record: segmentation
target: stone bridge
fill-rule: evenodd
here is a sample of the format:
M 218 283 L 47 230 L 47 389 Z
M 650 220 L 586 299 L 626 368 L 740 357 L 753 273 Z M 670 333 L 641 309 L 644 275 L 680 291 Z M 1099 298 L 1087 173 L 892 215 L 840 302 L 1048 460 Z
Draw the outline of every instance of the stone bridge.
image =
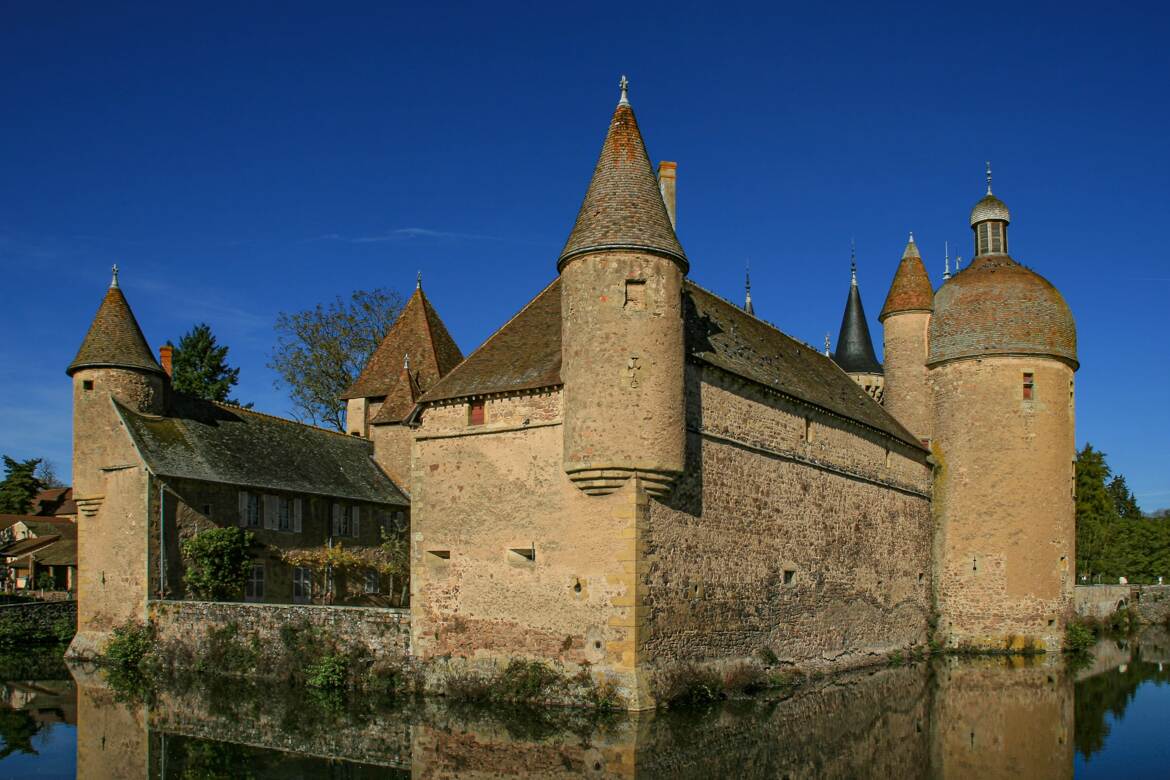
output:
M 1135 608 L 1143 623 L 1163 623 L 1170 618 L 1170 586 L 1140 585 L 1088 585 L 1075 587 L 1074 602 L 1077 614 L 1083 617 L 1104 618 L 1120 608 Z

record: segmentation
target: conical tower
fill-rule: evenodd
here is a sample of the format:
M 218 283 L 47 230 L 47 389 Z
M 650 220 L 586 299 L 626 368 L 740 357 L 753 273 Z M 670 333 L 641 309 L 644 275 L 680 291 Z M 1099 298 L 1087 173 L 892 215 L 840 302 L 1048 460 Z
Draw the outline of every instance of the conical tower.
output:
M 664 495 L 684 466 L 682 281 L 689 266 L 672 224 L 627 95 L 627 83 L 623 76 L 621 97 L 612 117 L 595 171 L 573 228 L 558 261 L 562 300 L 562 377 L 564 384 L 564 470 L 580 488 L 591 495 L 610 494 L 636 473 L 651 495 Z
M 876 400 L 881 402 L 883 395 L 883 369 L 875 354 L 857 281 L 856 258 L 854 252 L 851 261 L 851 281 L 833 360 Z
M 1075 508 L 1073 375 L 1077 367 L 1075 320 L 1056 287 L 1007 255 L 1008 206 L 991 194 L 989 169 L 987 195 L 972 209 L 971 220 L 977 256 L 938 290 L 930 323 L 928 365 L 933 407 L 933 450 L 936 462 L 933 504 L 938 532 L 935 585 L 942 637 L 950 646 L 973 646 L 990 649 L 1060 649 L 1066 622 L 1071 613 L 1074 578 Z
M 933 305 L 933 290 L 918 248 L 911 233 L 879 318 L 883 326 L 885 373 L 884 406 L 894 417 L 923 442 L 928 442 L 931 437 L 931 416 L 926 364 L 927 352 L 927 336 Z
M 130 619 L 145 620 L 150 503 L 144 508 L 143 496 L 150 496 L 150 474 L 133 464 L 140 462 L 123 431 L 115 403 L 142 413 L 161 415 L 166 411 L 167 376 L 151 351 L 119 284 L 115 265 L 113 279 L 73 362 L 65 369 L 73 383 L 73 489 L 78 508 L 78 632 L 70 648 L 74 655 L 92 655 L 104 645 L 114 627 Z

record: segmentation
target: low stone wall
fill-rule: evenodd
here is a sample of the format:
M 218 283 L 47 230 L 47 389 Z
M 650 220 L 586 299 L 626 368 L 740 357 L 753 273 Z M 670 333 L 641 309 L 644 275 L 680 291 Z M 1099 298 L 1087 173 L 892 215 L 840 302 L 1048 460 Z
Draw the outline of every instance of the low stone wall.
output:
M 77 620 L 77 601 L 29 601 L 25 602 L 0 605 L 0 635 L 18 637 L 21 642 L 46 643 L 68 641 L 76 628 Z
M 1135 608 L 1141 622 L 1160 624 L 1170 619 L 1170 586 L 1104 585 L 1088 585 L 1075 587 L 1074 599 L 1075 609 L 1080 617 L 1105 618 L 1122 606 Z
M 342 648 L 365 647 L 374 662 L 398 662 L 410 656 L 410 613 L 407 609 L 194 601 L 151 601 L 149 611 L 160 641 L 177 643 L 197 652 L 207 640 L 209 631 L 234 626 L 240 636 L 265 655 L 271 654 L 275 657 L 282 644 L 282 628 L 315 629 Z

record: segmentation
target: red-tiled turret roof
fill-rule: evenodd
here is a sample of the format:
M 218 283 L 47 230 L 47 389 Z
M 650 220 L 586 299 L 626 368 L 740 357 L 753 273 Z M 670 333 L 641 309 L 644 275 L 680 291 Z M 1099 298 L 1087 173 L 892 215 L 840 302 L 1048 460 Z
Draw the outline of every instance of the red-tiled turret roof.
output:
M 623 98 L 616 108 L 592 179 L 573 228 L 559 259 L 558 270 L 574 257 L 589 252 L 610 249 L 634 249 L 670 257 L 678 262 L 685 272 L 688 266 L 686 257 L 673 228 L 632 109 L 625 97 L 623 88 Z
M 909 311 L 932 311 L 933 305 L 934 291 L 917 247 L 912 236 L 904 252 L 879 318 L 880 322 L 892 314 Z
M 128 368 L 163 373 L 146 340 L 121 289 L 117 285 L 116 275 L 102 302 L 75 358 L 67 369 L 67 374 L 71 375 L 82 368 L 107 367 Z

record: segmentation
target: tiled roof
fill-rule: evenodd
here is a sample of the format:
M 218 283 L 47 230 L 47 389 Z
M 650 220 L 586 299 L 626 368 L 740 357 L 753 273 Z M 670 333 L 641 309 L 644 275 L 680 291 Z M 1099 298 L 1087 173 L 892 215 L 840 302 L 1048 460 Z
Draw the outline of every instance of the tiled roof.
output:
M 973 226 L 980 222 L 988 220 L 1000 220 L 1010 223 L 1010 212 L 1006 204 L 1000 199 L 988 192 L 973 208 L 970 217 L 970 225 Z
M 0 556 L 12 558 L 23 555 L 47 546 L 60 539 L 58 536 L 37 536 L 18 540 L 0 549 Z
M 32 535 L 39 537 L 50 536 L 60 536 L 66 538 L 77 538 L 77 525 L 70 520 L 44 517 L 30 517 L 22 521 Z
M 78 543 L 76 539 L 61 539 L 34 554 L 34 557 L 38 564 L 45 565 L 77 566 L 77 549 Z
M 512 392 L 560 385 L 561 347 L 561 302 L 560 281 L 558 277 L 463 362 L 419 399 L 419 403 L 500 392 Z
M 936 293 L 929 332 L 929 365 L 964 357 L 976 357 L 997 354 L 1033 354 L 1057 356 L 1077 365 L 1075 321 L 1063 297 L 1050 282 L 1002 253 L 977 256 L 973 262 L 946 282 Z
M 463 355 L 419 285 L 351 388 L 341 398 L 387 398 L 375 422 L 392 422 L 402 420 L 414 407 L 409 384 L 402 381 L 403 368 L 407 355 L 414 384 L 419 388 L 429 388 L 461 362 Z
M 92 367 L 112 367 L 131 368 L 163 373 L 162 369 L 156 360 L 120 288 L 112 286 L 107 291 L 87 334 L 73 361 L 67 369 L 67 374 L 71 375 L 79 369 Z
M 559 259 L 558 269 L 573 257 L 584 253 L 612 248 L 631 248 L 675 258 L 685 272 L 688 267 L 686 257 L 673 228 L 632 109 L 627 103 L 619 103 L 614 113 L 590 184 L 572 230 Z
M 837 348 L 833 355 L 833 359 L 845 372 L 879 374 L 883 371 L 874 351 L 872 340 L 865 314 L 858 285 L 854 282 L 850 287 L 837 342 Z
M 186 478 L 210 482 L 381 503 L 404 505 L 409 502 L 372 460 L 372 443 L 368 439 L 340 434 L 233 406 L 204 401 L 176 394 L 168 417 L 140 414 L 114 402 L 137 448 L 154 474 L 163 477 Z
M 407 418 L 414 409 L 416 400 L 420 394 L 420 388 L 417 371 L 408 371 L 404 368 L 388 392 L 383 403 L 371 423 L 376 424 L 398 423 Z
M 916 244 L 911 239 L 905 250 L 879 317 L 879 322 L 896 313 L 910 311 L 929 311 L 933 309 L 933 289 Z
M 831 360 L 688 280 L 683 289 L 687 352 L 692 357 L 875 429 L 920 449 L 922 445 Z M 515 392 L 560 385 L 561 343 L 560 280 L 553 282 L 418 402 L 425 403 L 493 393 Z

